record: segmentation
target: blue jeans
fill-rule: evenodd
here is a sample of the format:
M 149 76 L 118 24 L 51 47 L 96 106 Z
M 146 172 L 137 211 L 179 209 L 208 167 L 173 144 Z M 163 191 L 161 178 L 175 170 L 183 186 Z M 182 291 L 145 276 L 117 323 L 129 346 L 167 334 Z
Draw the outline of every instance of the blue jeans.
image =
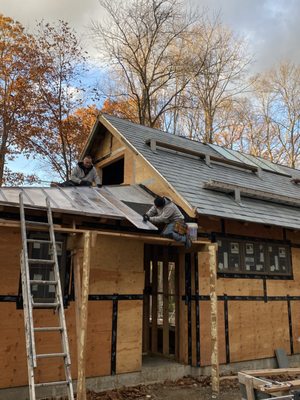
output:
M 175 240 L 179 242 L 186 243 L 187 237 L 186 235 L 182 235 L 174 231 L 174 228 L 175 222 L 171 223 L 169 223 L 162 232 L 161 235 Z

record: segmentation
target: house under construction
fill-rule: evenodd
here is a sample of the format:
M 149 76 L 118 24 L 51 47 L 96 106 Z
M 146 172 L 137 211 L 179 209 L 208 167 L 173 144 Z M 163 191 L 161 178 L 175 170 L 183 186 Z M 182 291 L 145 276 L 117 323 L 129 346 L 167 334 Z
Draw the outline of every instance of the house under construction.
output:
M 106 115 L 99 115 L 82 155 L 91 154 L 103 180 L 103 188 L 0 188 L 0 254 L 1 264 L 0 287 L 0 355 L 3 367 L 0 379 L 0 399 L 9 399 L 10 394 L 28 386 L 26 343 L 24 331 L 24 307 L 31 298 L 22 296 L 22 279 L 20 255 L 27 246 L 27 257 L 31 264 L 31 293 L 35 302 L 44 306 L 33 310 L 32 320 L 36 328 L 48 328 L 57 325 L 55 277 L 50 266 L 53 252 L 57 257 L 71 363 L 70 373 L 75 381 L 88 387 L 91 379 L 98 379 L 100 390 L 103 377 L 140 371 L 147 356 L 170 359 L 180 364 L 192 366 L 199 373 L 212 364 L 213 378 L 217 379 L 219 365 L 235 365 L 236 370 L 243 361 L 273 367 L 275 348 L 282 348 L 296 359 L 300 349 L 300 323 L 297 317 L 300 307 L 300 188 L 293 179 L 300 178 L 300 171 L 272 163 L 266 160 L 216 146 L 196 142 Z M 198 225 L 197 236 L 188 250 L 174 241 L 160 237 L 157 227 L 142 221 L 143 212 L 148 211 L 156 194 L 169 197 L 180 207 L 189 222 Z M 34 384 L 60 382 L 66 379 L 65 358 L 40 356 L 34 372 Z M 57 354 L 62 331 L 37 329 L 34 333 L 36 353 L 42 355 Z M 46 198 L 50 207 L 56 245 L 48 238 L 49 217 L 47 213 Z M 24 204 L 25 238 L 21 235 L 20 194 Z

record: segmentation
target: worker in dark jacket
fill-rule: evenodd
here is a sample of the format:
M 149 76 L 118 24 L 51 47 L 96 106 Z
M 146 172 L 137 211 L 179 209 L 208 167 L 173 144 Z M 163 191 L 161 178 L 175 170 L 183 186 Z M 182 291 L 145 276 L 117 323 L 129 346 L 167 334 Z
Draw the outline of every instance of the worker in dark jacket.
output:
M 76 166 L 72 171 L 71 175 L 71 179 L 59 185 L 64 187 L 69 186 L 91 186 L 95 183 L 98 187 L 102 187 L 100 178 L 96 169 L 93 165 L 91 156 L 85 156 L 83 161 L 79 162 Z
M 149 221 L 154 224 L 157 225 L 165 224 L 166 225 L 162 232 L 162 236 L 169 237 L 177 241 L 184 243 L 186 248 L 191 247 L 191 241 L 188 234 L 186 225 L 184 221 L 184 217 L 179 209 L 170 199 L 166 197 L 161 197 L 159 196 L 154 199 L 154 204 L 149 210 L 143 217 L 143 221 Z

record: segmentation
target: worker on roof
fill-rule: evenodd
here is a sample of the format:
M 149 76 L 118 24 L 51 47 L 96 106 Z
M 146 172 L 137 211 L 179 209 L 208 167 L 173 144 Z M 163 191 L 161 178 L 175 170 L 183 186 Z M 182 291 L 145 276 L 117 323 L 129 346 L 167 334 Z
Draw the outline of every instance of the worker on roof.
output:
M 143 215 L 143 219 L 146 223 L 147 220 L 156 225 L 166 224 L 162 232 L 162 236 L 171 238 L 177 241 L 184 243 L 186 248 L 191 248 L 191 241 L 188 233 L 188 229 L 186 224 L 184 220 L 184 216 L 179 209 L 169 198 L 157 196 L 154 200 L 154 204 L 147 213 Z
M 70 180 L 69 180 L 58 185 L 64 187 L 71 186 L 92 186 L 94 183 L 98 187 L 102 186 L 100 178 L 96 169 L 93 165 L 91 156 L 88 155 L 84 157 L 83 161 L 80 161 L 72 171 Z

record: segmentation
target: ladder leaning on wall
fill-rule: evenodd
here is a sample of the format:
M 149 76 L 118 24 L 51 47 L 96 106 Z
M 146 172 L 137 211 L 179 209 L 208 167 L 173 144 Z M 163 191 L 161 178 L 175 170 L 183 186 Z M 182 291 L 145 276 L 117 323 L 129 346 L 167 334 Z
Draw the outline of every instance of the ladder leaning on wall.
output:
M 48 222 L 41 222 L 26 220 L 23 196 L 22 191 L 19 196 L 20 202 L 20 214 L 22 241 L 21 264 L 21 274 L 24 316 L 26 345 L 30 400 L 36 400 L 36 388 L 49 386 L 66 385 L 67 388 L 68 400 L 74 400 L 73 389 L 71 375 L 71 364 L 64 310 L 63 300 L 60 279 L 59 267 L 57 257 L 56 245 L 50 201 L 48 197 L 46 198 L 47 214 L 47 218 Z M 48 359 L 54 357 L 63 358 L 65 375 L 65 381 L 36 383 L 34 373 L 38 359 Z M 35 337 L 35 332 L 60 332 L 62 352 L 58 353 L 40 354 L 36 354 Z M 33 309 L 50 309 L 54 310 L 58 318 L 57 326 L 53 327 L 34 327 Z M 34 302 L 32 291 L 32 285 L 50 285 L 55 288 L 55 297 L 53 302 Z M 49 244 L 52 255 L 52 259 L 48 260 L 28 258 L 28 243 Z M 52 272 L 55 280 L 44 280 L 34 279 L 31 275 L 31 266 L 35 264 L 44 265 L 53 268 Z M 28 225 L 36 227 L 42 225 L 48 227 L 49 240 L 27 239 L 27 229 Z

